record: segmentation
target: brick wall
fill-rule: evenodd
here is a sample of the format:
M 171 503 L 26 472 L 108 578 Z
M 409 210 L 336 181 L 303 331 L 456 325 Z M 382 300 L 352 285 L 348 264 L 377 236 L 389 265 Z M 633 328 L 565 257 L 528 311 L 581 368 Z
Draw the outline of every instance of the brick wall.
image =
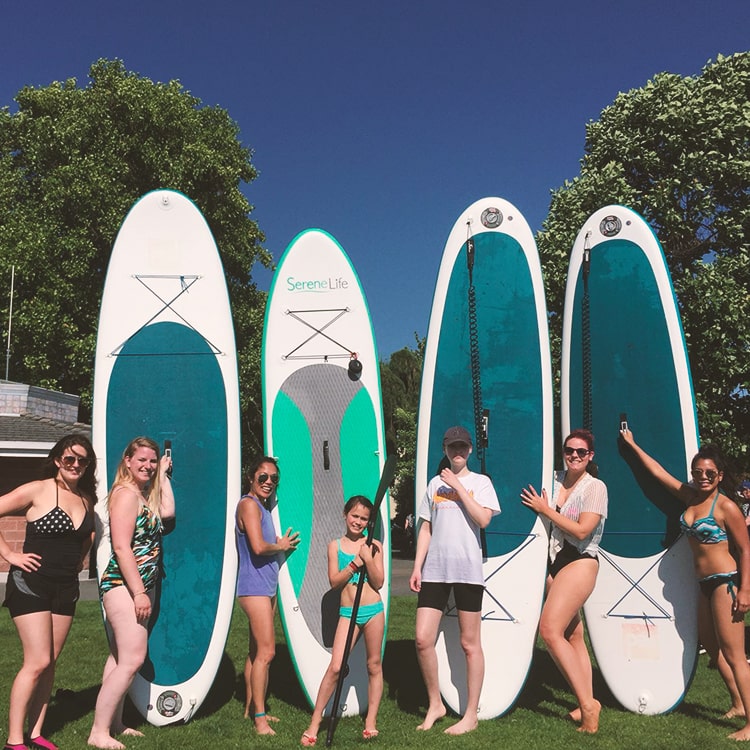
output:
M 25 518 L 21 517 L 5 517 L 0 520 L 0 532 L 13 551 L 22 551 L 23 543 L 25 536 Z M 0 557 L 0 573 L 7 573 L 9 566 L 6 560 Z
M 8 516 L 0 519 L 0 531 L 13 552 L 22 550 L 25 537 L 26 522 L 24 516 Z M 0 574 L 4 574 L 8 572 L 9 568 L 9 564 L 0 556 Z M 89 570 L 91 561 L 90 558 L 84 566 L 84 573 Z

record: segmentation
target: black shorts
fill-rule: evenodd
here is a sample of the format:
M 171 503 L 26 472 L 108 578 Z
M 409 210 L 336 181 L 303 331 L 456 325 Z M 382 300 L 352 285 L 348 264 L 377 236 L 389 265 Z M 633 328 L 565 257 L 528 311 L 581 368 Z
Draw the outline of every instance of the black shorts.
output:
M 6 585 L 6 596 L 3 605 L 8 608 L 12 617 L 39 612 L 49 612 L 60 615 L 73 616 L 79 596 L 79 582 L 77 577 L 68 579 L 52 579 L 36 573 L 23 571 L 16 568 L 9 573 Z
M 588 553 L 582 553 L 573 545 L 565 540 L 562 547 L 558 552 L 553 563 L 548 560 L 548 573 L 553 578 L 567 565 L 577 560 L 584 559 L 592 559 L 598 561 L 597 557 Z
M 468 612 L 481 612 L 484 586 L 479 584 L 430 582 L 422 582 L 418 597 L 417 607 L 433 608 L 443 612 L 446 608 L 451 590 L 453 590 L 457 610 Z

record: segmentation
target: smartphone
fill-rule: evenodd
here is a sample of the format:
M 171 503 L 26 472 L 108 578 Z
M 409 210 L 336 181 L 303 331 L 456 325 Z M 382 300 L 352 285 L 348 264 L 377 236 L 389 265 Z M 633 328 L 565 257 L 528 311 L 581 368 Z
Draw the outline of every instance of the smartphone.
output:
M 170 458 L 172 457 L 171 440 L 164 440 L 164 455 Z M 167 472 L 167 476 L 171 479 L 172 475 L 172 467 L 171 465 Z
M 629 429 L 627 419 L 627 414 L 625 413 L 621 413 L 620 416 L 620 431 L 630 430 Z

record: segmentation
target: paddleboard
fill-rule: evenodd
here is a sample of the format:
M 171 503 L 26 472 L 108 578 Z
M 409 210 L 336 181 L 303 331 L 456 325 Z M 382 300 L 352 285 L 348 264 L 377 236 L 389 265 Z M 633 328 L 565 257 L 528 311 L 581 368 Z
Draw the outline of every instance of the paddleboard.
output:
M 564 306 L 561 396 L 563 433 L 584 425 L 593 429 L 599 476 L 607 483 L 609 501 L 596 586 L 584 608 L 587 627 L 600 670 L 615 698 L 627 709 L 644 715 L 667 712 L 681 702 L 693 676 L 697 653 L 697 588 L 688 540 L 680 535 L 678 517 L 684 507 L 644 475 L 618 440 L 622 413 L 640 442 L 675 476 L 688 477 L 690 460 L 698 448 L 696 413 L 687 354 L 677 305 L 663 251 L 655 234 L 641 216 L 626 207 L 611 204 L 593 213 L 579 233 L 572 250 Z M 588 336 L 584 332 L 584 254 L 591 258 L 588 267 Z
M 418 494 L 436 472 L 443 456 L 442 439 L 447 427 L 463 424 L 474 436 L 474 452 L 468 463 L 474 472 L 481 469 L 474 413 L 472 363 L 479 366 L 482 410 L 486 410 L 488 445 L 484 450 L 485 472 L 492 478 L 502 509 L 486 529 L 485 586 L 482 615 L 482 638 L 486 667 L 478 717 L 486 719 L 501 715 L 511 708 L 523 686 L 530 667 L 545 584 L 548 535 L 542 521 L 519 501 L 520 489 L 532 482 L 538 489 L 551 483 L 553 460 L 552 382 L 546 310 L 541 269 L 533 234 L 521 213 L 505 199 L 490 197 L 475 202 L 460 215 L 448 238 L 438 273 L 427 337 L 419 407 L 416 476 Z M 457 614 L 452 599 L 441 621 L 437 645 L 440 687 L 445 702 L 458 714 L 464 714 L 467 699 L 465 657 L 460 644 Z M 473 285 L 475 290 L 476 346 L 472 347 L 468 260 L 470 254 L 473 242 Z
M 149 628 L 148 655 L 129 692 L 136 709 L 152 724 L 161 725 L 189 720 L 201 704 L 213 682 L 223 654 L 233 606 L 237 564 L 233 512 L 240 495 L 240 442 L 238 378 L 233 325 L 223 269 L 211 231 L 197 207 L 184 195 L 167 189 L 147 193 L 131 208 L 116 239 L 108 267 L 101 308 L 96 349 L 93 416 L 93 441 L 98 461 L 102 494 L 108 490 L 125 447 L 135 436 L 146 435 L 161 443 L 171 440 L 176 518 L 175 530 L 163 537 L 163 577 Z M 98 502 L 97 568 L 103 572 L 111 554 L 106 498 Z
M 289 527 L 300 533 L 300 544 L 281 567 L 279 579 L 280 611 L 289 649 L 301 685 L 311 707 L 330 661 L 334 635 L 339 616 L 339 592 L 330 591 L 327 569 L 327 544 L 344 533 L 343 506 L 350 496 L 361 494 L 374 499 L 385 457 L 379 365 L 370 317 L 361 285 L 347 254 L 332 236 L 317 228 L 300 233 L 288 247 L 277 268 L 267 300 L 262 359 L 265 440 L 267 452 L 279 459 L 281 480 L 273 513 L 279 535 Z M 342 688 L 342 715 L 355 715 L 367 711 L 367 676 L 364 643 L 361 638 L 349 657 L 349 674 Z M 385 546 L 385 583 L 380 592 L 388 616 L 390 580 L 389 505 L 386 499 L 381 505 L 377 536 Z

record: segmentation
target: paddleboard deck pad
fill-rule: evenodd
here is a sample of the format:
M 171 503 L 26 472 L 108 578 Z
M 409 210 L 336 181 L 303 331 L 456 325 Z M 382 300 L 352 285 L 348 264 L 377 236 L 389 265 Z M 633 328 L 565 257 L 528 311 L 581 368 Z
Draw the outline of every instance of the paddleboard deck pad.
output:
M 334 238 L 320 229 L 309 229 L 296 236 L 280 261 L 269 294 L 266 312 L 263 349 L 263 393 L 266 451 L 279 459 L 281 481 L 273 514 L 280 534 L 291 528 L 300 533 L 300 544 L 281 567 L 279 581 L 280 612 L 294 666 L 308 701 L 313 706 L 322 677 L 330 662 L 333 639 L 339 617 L 339 592 L 330 590 L 327 566 L 327 544 L 344 533 L 343 507 L 348 498 L 358 494 L 374 499 L 384 462 L 384 436 L 378 359 L 366 300 L 351 262 Z M 357 715 L 367 709 L 367 674 L 364 644 L 361 638 L 349 656 L 349 674 L 342 688 L 342 715 Z M 381 505 L 376 536 L 384 543 L 386 582 L 380 592 L 388 616 L 390 579 L 389 506 L 387 499 Z
M 234 332 L 222 265 L 211 232 L 198 208 L 182 194 L 160 189 L 144 196 L 131 208 L 116 239 L 107 272 L 100 317 L 96 351 L 92 440 L 99 463 L 101 499 L 97 505 L 97 568 L 101 575 L 111 555 L 105 495 L 127 444 L 141 434 L 171 444 L 174 466 L 172 485 L 176 502 L 175 530 L 163 537 L 163 574 L 149 626 L 148 655 L 129 692 L 138 711 L 152 724 L 161 725 L 190 720 L 211 687 L 223 655 L 233 607 L 236 570 L 233 511 L 240 494 L 239 396 Z
M 544 591 L 548 538 L 543 522 L 520 502 L 520 489 L 532 482 L 537 488 L 548 485 L 552 477 L 552 384 L 546 308 L 540 264 L 533 236 L 522 214 L 508 201 L 493 196 L 473 203 L 456 221 L 445 247 L 437 279 L 426 344 L 418 423 L 416 486 L 424 489 L 443 459 L 442 438 L 447 427 L 463 424 L 474 436 L 474 452 L 468 464 L 475 472 L 480 470 L 473 387 L 478 376 L 481 384 L 481 405 L 489 441 L 484 451 L 485 471 L 493 481 L 503 511 L 486 528 L 485 587 L 482 615 L 482 641 L 486 666 L 478 717 L 485 719 L 501 715 L 511 708 L 524 685 L 530 666 Z M 441 621 L 437 645 L 440 687 L 445 702 L 458 714 L 464 714 L 467 696 L 465 658 L 460 642 L 457 614 L 452 599 Z M 475 303 L 467 302 L 473 281 Z M 473 256 L 471 275 L 468 265 Z
M 676 477 L 688 476 L 690 460 L 697 449 L 697 426 L 691 378 L 679 314 L 662 248 L 650 227 L 635 211 L 613 204 L 596 211 L 579 232 L 571 254 L 564 309 L 562 377 L 562 426 L 565 435 L 573 428 L 587 426 L 593 430 L 600 478 L 607 484 L 609 501 L 596 586 L 584 609 L 591 642 L 600 670 L 614 696 L 626 709 L 646 715 L 667 712 L 681 702 L 692 678 L 697 658 L 697 588 L 690 549 L 678 526 L 682 505 L 645 474 L 618 437 L 623 414 L 640 443 Z M 584 269 L 587 273 L 588 296 L 584 287 Z

